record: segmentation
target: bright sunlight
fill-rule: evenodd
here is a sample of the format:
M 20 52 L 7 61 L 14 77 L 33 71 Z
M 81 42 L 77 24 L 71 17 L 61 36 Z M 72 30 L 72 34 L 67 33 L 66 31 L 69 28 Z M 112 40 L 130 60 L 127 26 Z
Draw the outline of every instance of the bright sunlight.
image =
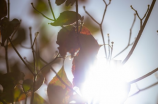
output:
M 88 104 L 119 104 L 125 100 L 127 96 L 128 92 L 128 86 L 125 80 L 123 79 L 125 78 L 121 70 L 122 66 L 121 65 L 121 61 L 116 60 L 109 62 L 104 58 L 97 58 L 97 59 L 94 64 L 90 67 L 90 72 L 89 70 L 88 75 L 85 82 L 84 83 L 81 90 L 83 98 L 87 101 L 88 101 Z

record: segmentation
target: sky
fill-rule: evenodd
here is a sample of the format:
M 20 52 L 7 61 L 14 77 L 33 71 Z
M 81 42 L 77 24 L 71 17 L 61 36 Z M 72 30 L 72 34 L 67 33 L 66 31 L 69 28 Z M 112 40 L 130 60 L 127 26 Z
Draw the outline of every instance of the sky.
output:
M 110 40 L 114 42 L 113 56 L 114 56 L 122 50 L 127 45 L 129 36 L 130 28 L 132 24 L 134 16 L 134 12 L 130 7 L 131 4 L 138 12 L 138 13 L 142 18 L 147 8 L 147 4 L 151 4 L 152 0 L 112 0 L 111 4 L 109 5 L 104 19 L 103 26 L 103 30 L 106 42 L 107 44 L 107 34 L 110 34 Z M 140 39 L 132 55 L 125 65 L 124 64 L 124 69 L 127 74 L 128 72 L 126 79 L 129 81 L 133 80 L 142 76 L 158 67 L 158 33 L 156 32 L 158 29 L 158 2 L 156 2 L 152 12 L 144 30 Z M 32 26 L 33 28 L 33 32 L 34 32 L 38 31 L 38 27 L 33 27 L 36 22 L 36 18 L 32 16 L 30 16 L 30 12 L 28 11 L 32 9 L 32 8 L 30 3 L 35 1 L 31 0 L 10 0 L 11 4 L 11 8 L 10 13 L 11 18 L 18 18 L 22 19 L 22 25 L 24 25 L 28 27 Z M 125 104 L 156 104 L 156 102 L 158 98 L 158 85 L 155 86 L 136 95 L 132 97 L 128 98 Z M 82 16 L 86 16 L 87 15 L 84 11 L 82 7 L 83 6 L 85 5 L 87 11 L 99 22 L 101 22 L 103 12 L 104 12 L 105 5 L 103 1 L 101 0 L 89 0 L 87 4 L 80 4 L 79 7 L 79 12 Z M 137 81 L 137 86 L 141 89 L 152 84 L 153 83 L 155 83 L 158 79 L 156 79 L 155 74 L 152 74 L 152 75 L 138 82 Z M 133 42 L 138 33 L 140 27 L 138 18 L 136 18 L 136 21 L 134 26 L 132 32 L 131 42 Z M 116 56 L 115 60 L 124 60 L 131 48 L 130 46 L 127 50 L 117 57 Z M 60 14 L 59 10 L 60 8 L 55 5 L 55 0 L 52 0 L 52 4 L 56 17 Z M 97 35 L 93 34 L 95 38 L 98 42 L 99 44 L 103 44 L 101 37 L 100 32 L 98 32 Z M 131 94 L 137 91 L 136 84 L 133 84 L 131 88 Z M 52 27 L 48 25 L 48 32 L 50 33 L 55 30 L 59 30 L 57 29 L 52 29 Z M 104 52 L 102 48 L 101 48 L 99 52 L 100 56 L 104 57 Z M 71 67 L 68 66 L 66 70 L 67 73 L 71 73 Z M 45 18 L 41 23 L 47 24 L 48 22 Z M 28 51 L 23 51 L 22 55 L 25 56 Z M 70 75 L 68 79 L 72 80 L 72 75 Z M 67 60 L 68 62 L 64 63 L 70 63 L 69 60 Z M 49 13 L 48 16 L 52 16 Z M 106 0 L 107 4 L 109 2 Z M 54 32 L 57 33 L 57 31 Z

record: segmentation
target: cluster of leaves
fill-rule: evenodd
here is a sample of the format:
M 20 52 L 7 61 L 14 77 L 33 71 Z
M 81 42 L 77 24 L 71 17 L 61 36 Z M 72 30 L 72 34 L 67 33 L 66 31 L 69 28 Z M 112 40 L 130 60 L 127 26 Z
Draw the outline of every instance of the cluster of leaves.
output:
M 60 46 L 58 47 L 60 55 L 64 58 L 66 57 L 67 53 L 70 53 L 73 60 L 72 73 L 74 77 L 73 82 L 73 84 L 70 83 L 68 80 L 64 70 L 62 66 L 61 70 L 58 73 L 56 77 L 54 77 L 50 83 L 49 83 L 47 92 L 48 94 L 49 99 L 51 103 L 59 104 L 68 103 L 69 100 L 67 98 L 71 97 L 72 99 L 72 90 L 70 90 L 72 87 L 73 86 L 81 87 L 81 85 L 84 81 L 86 76 L 86 71 L 87 71 L 90 64 L 93 63 L 93 62 L 98 51 L 100 47 L 99 45 L 88 29 L 89 28 L 87 28 L 81 24 L 82 25 L 76 25 L 78 24 L 77 22 L 81 21 L 82 23 L 83 17 L 82 19 L 81 15 L 74 11 L 65 11 L 61 13 L 60 13 L 59 17 L 52 23 L 49 23 L 53 26 L 60 26 L 62 27 L 60 31 L 58 32 L 57 39 L 56 43 Z M 62 3 L 66 2 L 66 6 L 72 5 L 77 1 L 75 0 L 56 0 L 56 4 L 59 5 L 64 4 Z M 59 81 L 59 76 L 61 78 L 63 82 L 62 83 L 60 79 Z
M 75 86 L 80 87 L 84 80 L 89 66 L 93 62 L 98 51 L 100 46 L 92 35 L 88 28 L 87 28 L 81 24 L 79 25 L 78 26 L 78 22 L 83 21 L 83 17 L 81 17 L 81 15 L 74 11 L 65 11 L 59 14 L 61 15 L 56 19 L 54 17 L 54 19 L 53 23 L 49 23 L 53 26 L 60 26 L 62 27 L 58 34 L 56 43 L 60 46 L 58 47 L 59 51 L 59 53 L 64 59 L 65 57 L 66 59 L 67 53 L 70 53 L 72 58 L 73 58 L 72 74 L 74 75 L 73 84 L 69 81 L 65 72 L 64 67 L 62 67 L 58 73 L 56 75 L 51 81 L 48 86 L 48 87 L 47 91 L 50 102 L 54 104 L 64 104 L 69 102 L 74 98 L 72 92 L 73 94 L 73 86 Z M 1 74 L 0 77 L 0 85 L 2 86 L 2 90 L 0 92 L 0 103 L 10 103 L 17 102 L 23 100 L 27 100 L 27 97 L 32 96 L 33 96 L 34 100 L 33 101 L 34 104 L 39 103 L 44 103 L 44 100 L 36 93 L 34 94 L 35 91 L 40 88 L 40 87 L 43 83 L 44 79 L 43 75 L 38 73 L 36 74 L 35 75 L 34 70 L 32 70 L 34 78 L 29 79 L 25 79 L 25 74 L 17 67 L 12 67 L 15 68 L 11 71 L 9 71 L 5 74 Z M 7 16 L 7 7 L 6 2 L 5 0 L 1 0 L 0 3 L 0 32 L 2 40 L 1 45 L 1 46 L 6 47 L 9 45 L 9 41 L 12 41 L 12 38 L 17 30 L 20 35 L 20 33 L 25 34 L 24 30 L 19 28 L 20 21 L 17 19 L 13 19 L 11 22 Z M 66 6 L 71 6 L 77 1 L 75 0 L 56 0 L 55 4 L 59 5 L 63 4 L 65 2 Z M 24 35 L 21 35 L 20 40 L 21 38 L 20 44 L 24 39 Z M 16 46 L 17 38 L 13 40 L 13 42 Z M 37 79 L 35 80 L 33 82 L 33 79 Z M 16 29 L 18 28 L 20 29 L 18 30 Z
M 0 73 L 0 86 L 2 87 L 0 90 L 0 103 L 4 103 L 2 104 L 17 102 L 25 99 L 32 94 L 31 93 L 31 92 L 33 88 L 33 80 L 31 79 L 25 79 L 25 74 L 19 69 L 18 64 L 14 64 L 13 66 L 10 66 L 10 71 L 4 74 Z M 10 39 L 13 41 L 14 45 L 20 44 L 24 41 L 26 37 L 24 28 L 19 28 L 19 30 L 18 30 L 15 38 L 13 38 L 18 26 L 20 25 L 20 21 L 17 19 L 16 18 L 11 21 L 9 21 L 9 17 L 7 17 L 7 7 L 6 2 L 5 0 L 1 0 L 0 3 L 0 35 L 2 40 L 1 45 L 3 47 L 8 48 L 9 43 L 8 39 Z M 35 88 L 34 91 L 35 91 L 40 88 L 41 85 L 43 84 L 44 78 L 43 76 L 39 74 L 37 77 L 36 83 L 34 87 Z M 35 92 L 34 99 L 34 104 L 41 102 L 40 103 L 44 102 L 44 100 L 36 93 Z M 41 101 L 38 100 L 40 99 Z

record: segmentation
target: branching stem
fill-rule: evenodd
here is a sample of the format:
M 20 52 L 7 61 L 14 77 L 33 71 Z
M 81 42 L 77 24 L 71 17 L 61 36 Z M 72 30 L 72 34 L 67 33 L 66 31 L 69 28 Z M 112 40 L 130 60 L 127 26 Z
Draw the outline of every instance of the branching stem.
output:
M 158 71 L 158 68 L 157 68 L 152 71 L 141 77 L 129 82 L 129 84 L 132 84 L 137 82 L 145 78 Z
M 48 0 L 48 3 L 51 10 L 51 12 L 53 16 L 54 20 L 56 20 L 52 7 L 50 0 Z
M 122 64 L 125 64 L 128 60 L 132 54 L 140 38 L 145 27 L 150 15 L 155 4 L 156 0 L 153 0 L 150 8 L 148 13 L 142 26 L 140 29 L 140 30 L 135 41 L 133 46 L 132 47 L 130 51 L 126 57 L 123 61 Z
M 107 4 L 105 0 L 102 1 L 105 3 L 105 7 L 104 12 L 102 18 L 101 23 L 97 22 L 86 10 L 84 5 L 83 7 L 85 12 L 93 21 L 99 25 L 100 29 L 103 42 L 104 46 L 105 55 L 106 59 L 108 58 L 107 55 L 106 49 L 104 36 L 102 26 L 104 19 L 107 9 L 108 6 L 109 4 L 110 6 L 111 0 L 109 0 L 109 3 Z
M 39 11 L 34 7 L 33 3 L 31 3 L 32 6 L 34 10 L 36 10 L 38 12 L 44 17 L 49 20 L 54 21 L 53 19 L 49 18 Z
M 13 44 L 10 38 L 8 38 L 8 39 L 12 46 L 15 51 L 19 57 L 23 62 L 28 69 L 32 74 L 33 76 L 34 74 L 32 70 L 26 63 L 23 59 L 22 57 L 17 50 Z

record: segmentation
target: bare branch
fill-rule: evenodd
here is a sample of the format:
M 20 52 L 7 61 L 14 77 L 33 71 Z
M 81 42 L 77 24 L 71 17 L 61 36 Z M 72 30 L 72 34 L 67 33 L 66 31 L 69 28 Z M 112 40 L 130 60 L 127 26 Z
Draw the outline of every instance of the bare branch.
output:
M 158 68 L 157 68 L 152 71 L 141 77 L 129 82 L 129 84 L 132 84 L 137 82 L 145 78 L 158 71 Z
M 132 54 L 140 38 L 145 27 L 150 15 L 155 4 L 156 0 L 153 0 L 150 8 L 148 13 L 142 26 L 140 29 L 140 30 L 135 41 L 133 46 L 132 47 L 130 51 L 126 57 L 123 61 L 122 64 L 125 64 L 128 60 Z
M 95 22 L 99 25 L 101 24 L 98 22 L 86 11 L 85 6 L 84 5 L 83 8 L 86 14 Z
M 141 92 L 146 90 L 158 84 L 158 82 L 155 83 L 145 88 L 141 89 L 135 93 L 129 96 L 130 97 L 134 96 Z
M 12 46 L 15 51 L 20 58 L 28 69 L 29 69 L 29 70 L 34 76 L 34 74 L 32 70 L 26 63 L 21 56 L 13 44 L 10 38 L 8 38 L 8 39 Z
M 129 38 L 127 46 L 121 51 L 113 57 L 113 59 L 118 56 L 128 48 L 131 44 L 130 43 L 132 34 L 132 30 L 136 20 L 136 14 L 134 14 L 134 17 L 133 22 L 130 29 Z
M 51 12 L 53 16 L 54 20 L 56 20 L 52 7 L 50 0 L 48 0 L 48 3 L 51 10 Z
M 31 4 L 35 11 L 36 10 L 38 12 L 47 19 L 53 21 L 55 21 L 53 19 L 49 18 L 39 11 L 33 6 L 33 3 L 31 3 Z

